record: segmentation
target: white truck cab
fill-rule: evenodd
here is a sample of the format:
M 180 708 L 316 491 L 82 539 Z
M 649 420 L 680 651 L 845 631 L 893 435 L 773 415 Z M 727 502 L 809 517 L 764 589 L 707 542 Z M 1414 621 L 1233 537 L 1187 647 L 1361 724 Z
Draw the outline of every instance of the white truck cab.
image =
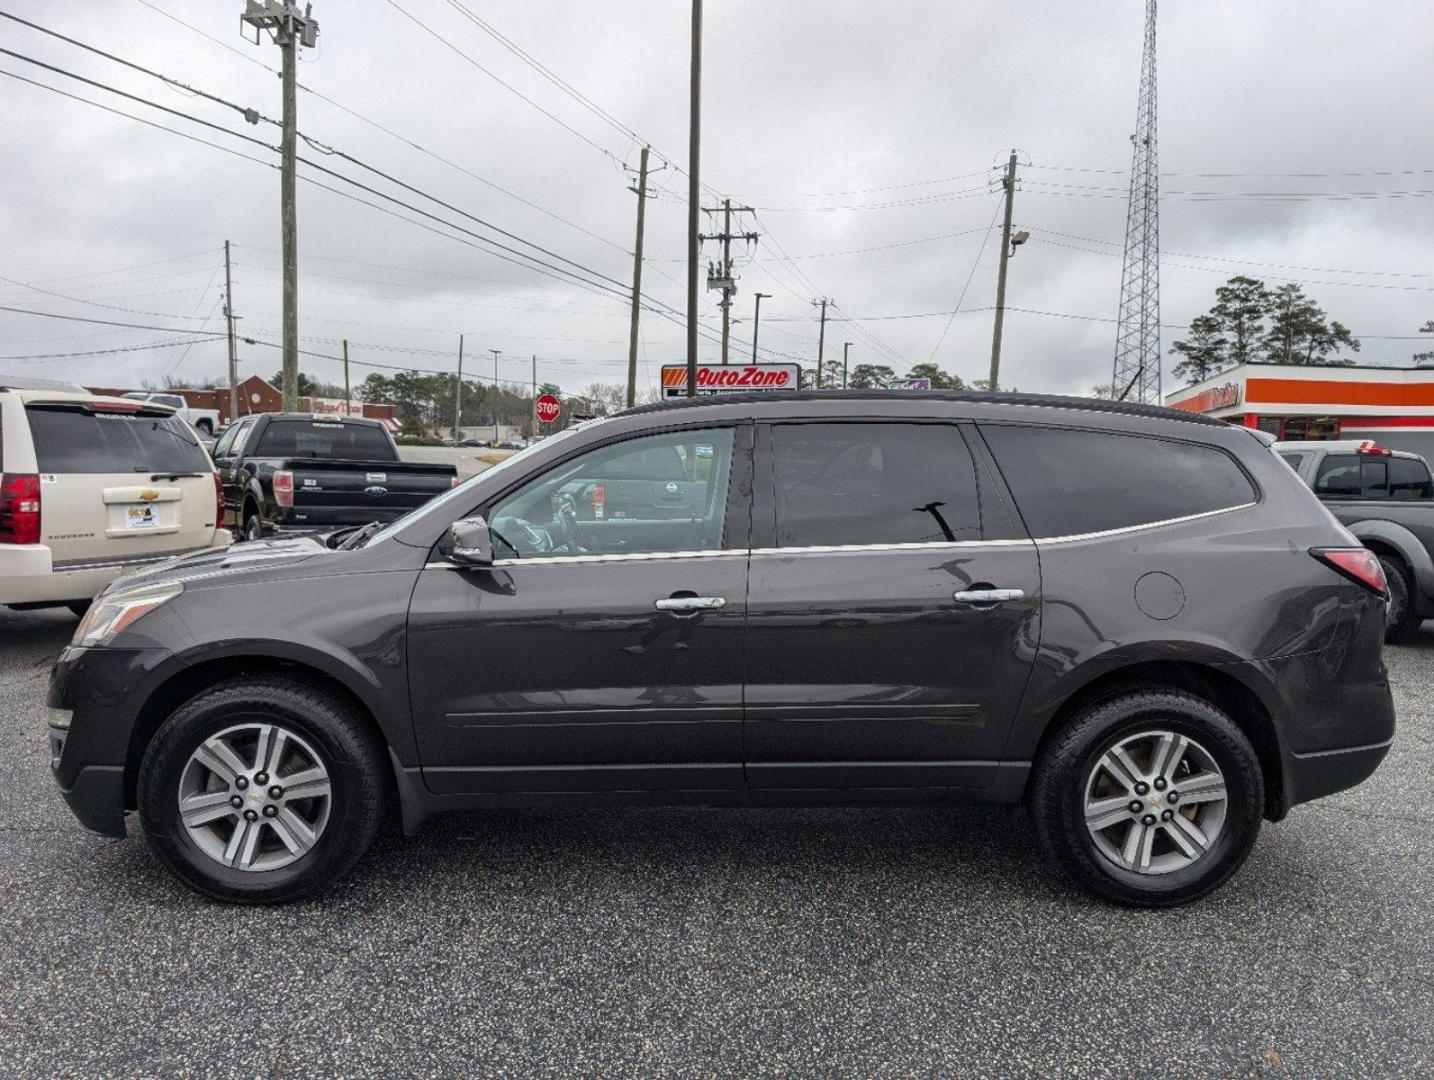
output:
M 191 425 L 202 438 L 211 439 L 220 427 L 220 418 L 217 410 L 192 407 L 183 396 L 177 393 L 161 392 L 134 391 L 121 395 L 127 399 L 144 401 L 162 405 L 172 409 L 180 417 Z

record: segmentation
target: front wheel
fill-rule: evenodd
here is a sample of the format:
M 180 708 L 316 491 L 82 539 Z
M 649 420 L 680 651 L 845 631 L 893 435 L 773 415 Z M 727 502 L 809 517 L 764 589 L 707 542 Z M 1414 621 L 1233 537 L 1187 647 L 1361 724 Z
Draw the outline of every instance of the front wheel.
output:
M 148 841 L 165 865 L 189 886 L 213 898 L 232 902 L 269 903 L 290 900 L 325 885 L 345 873 L 369 847 L 380 825 L 384 785 L 380 750 L 348 705 L 309 685 L 281 678 L 237 679 L 222 683 L 181 705 L 161 726 L 146 751 L 139 776 L 138 804 Z
M 1248 739 L 1225 713 L 1193 694 L 1171 690 L 1132 691 L 1085 707 L 1057 734 L 1038 765 L 1029 796 L 1041 848 L 1088 890 L 1106 899 L 1135 906 L 1168 907 L 1192 901 L 1213 891 L 1239 869 L 1258 835 L 1264 807 L 1263 780 L 1257 756 Z

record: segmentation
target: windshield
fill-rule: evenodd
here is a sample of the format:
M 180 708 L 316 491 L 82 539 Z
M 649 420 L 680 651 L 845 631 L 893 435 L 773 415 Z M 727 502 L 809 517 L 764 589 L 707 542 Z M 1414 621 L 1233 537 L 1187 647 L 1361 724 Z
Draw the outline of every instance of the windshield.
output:
M 382 542 L 410 524 L 409 519 L 432 513 L 445 513 L 455 502 L 465 506 L 476 483 L 514 466 L 540 450 L 568 438 L 581 428 L 591 427 L 592 422 L 566 429 L 531 445 L 477 474 L 440 496 L 394 520 L 373 536 L 366 546 Z

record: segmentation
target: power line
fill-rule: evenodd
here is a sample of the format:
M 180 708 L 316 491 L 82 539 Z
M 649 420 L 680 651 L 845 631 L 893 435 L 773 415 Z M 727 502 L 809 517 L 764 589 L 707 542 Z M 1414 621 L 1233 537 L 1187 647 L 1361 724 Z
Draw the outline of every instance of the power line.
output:
M 928 362 L 933 362 L 960 309 L 977 271 L 995 225 L 996 219 L 1000 212 L 1004 203 L 1004 196 L 996 205 L 969 273 L 948 320 L 931 352 Z
M 368 116 L 303 83 L 296 83 L 299 89 L 419 152 L 489 187 L 510 198 L 602 243 L 628 254 L 621 245 L 497 183 L 393 130 Z M 193 25 L 145 0 L 137 0 L 143 5 L 274 75 L 280 74 L 251 55 L 233 47 Z
M 214 336 L 185 338 L 150 342 L 135 345 L 94 350 L 57 353 L 14 355 L 0 355 L 0 361 L 28 361 L 91 357 L 96 356 L 191 345 L 198 343 L 216 341 Z
M 545 267 L 573 279 L 580 284 L 593 287 L 590 291 L 602 290 L 604 294 L 615 296 L 625 301 L 627 297 L 626 290 L 618 283 L 615 289 L 597 282 L 587 281 L 579 277 L 572 271 L 565 270 L 560 267 L 553 266 L 536 257 L 515 249 L 439 217 L 362 183 L 310 160 L 301 156 L 299 160 L 309 167 L 341 180 L 378 197 L 394 203 L 432 220 L 439 222 L 448 228 L 470 235 L 481 244 L 489 245 L 489 247 L 478 248 L 503 260 L 541 273 L 546 272 L 538 267 Z M 150 106 L 243 140 L 277 153 L 278 148 L 246 134 L 232 130 L 195 116 L 168 107 L 161 104 L 118 89 L 55 66 L 50 65 L 7 49 L 0 48 L 0 52 L 51 71 L 82 82 L 100 89 L 105 90 Z M 32 80 L 22 80 L 78 100 L 133 119 L 140 119 L 118 110 L 113 110 L 78 96 L 68 94 Z M 304 177 L 309 182 L 330 191 L 353 199 L 354 196 L 338 191 L 310 178 Z M 527 263 L 517 262 L 513 259 L 500 254 L 489 248 L 497 248 L 530 261 Z M 272 163 L 267 162 L 241 154 L 236 155 L 272 167 Z M 609 281 L 615 281 L 596 271 L 586 270 L 584 271 L 596 277 L 604 278 Z M 204 140 L 194 139 L 198 141 L 232 153 L 238 153 L 216 144 L 208 143 Z M 149 124 L 164 130 L 183 135 L 189 138 L 194 138 L 161 125 Z M 539 246 L 520 238 L 520 242 L 527 243 L 536 248 Z M 413 224 L 418 224 L 400 215 L 394 215 Z M 354 200 L 372 206 L 361 199 Z M 448 239 L 459 239 L 450 235 Z M 141 120 L 140 122 L 148 123 L 150 122 Z M 441 200 L 434 199 L 434 201 L 441 202 Z M 439 235 L 447 235 L 440 232 Z M 545 276 L 553 276 L 551 273 Z
M 478 70 L 546 116 L 554 122 L 600 153 L 620 163 L 620 159 L 598 143 L 564 121 L 482 65 L 443 36 L 413 15 L 393 0 L 386 0 L 392 7 Z
M 175 333 L 197 333 L 192 331 L 185 331 L 181 328 L 122 322 L 35 310 L 0 304 L 0 310 L 17 313 L 62 320 L 136 329 L 154 330 Z M 220 332 L 200 331 L 201 334 L 217 338 L 226 336 Z M 182 316 L 163 315 L 160 317 L 183 318 Z
M 250 123 L 263 121 L 275 126 L 281 126 L 278 122 L 260 114 L 256 110 L 237 105 L 213 94 L 188 85 L 176 79 L 164 75 L 138 64 L 8 12 L 0 11 L 0 16 L 8 19 L 147 75 L 192 95 L 202 97 L 236 111 Z

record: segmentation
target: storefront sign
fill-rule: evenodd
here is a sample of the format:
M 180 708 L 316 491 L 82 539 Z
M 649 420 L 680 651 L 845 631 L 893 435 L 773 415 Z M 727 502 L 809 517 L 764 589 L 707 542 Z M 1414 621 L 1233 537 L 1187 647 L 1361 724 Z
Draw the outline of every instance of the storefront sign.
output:
M 800 384 L 800 367 L 795 364 L 745 364 L 719 365 L 705 364 L 697 366 L 697 391 L 698 395 L 747 392 L 757 390 L 796 390 Z M 662 394 L 663 398 L 680 398 L 687 394 L 687 367 L 683 364 L 663 365 L 661 370 Z

